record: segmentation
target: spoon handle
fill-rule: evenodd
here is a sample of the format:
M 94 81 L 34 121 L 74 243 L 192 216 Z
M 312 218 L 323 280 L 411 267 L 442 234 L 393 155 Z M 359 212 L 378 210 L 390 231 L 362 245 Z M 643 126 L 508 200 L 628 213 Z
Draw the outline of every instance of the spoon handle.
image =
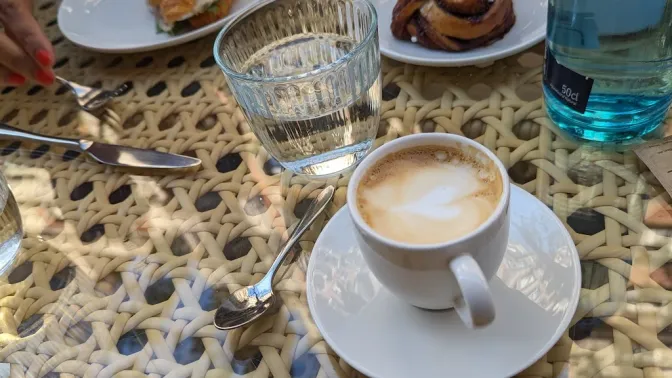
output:
M 329 185 L 318 195 L 316 199 L 311 202 L 306 212 L 297 225 L 287 241 L 282 247 L 276 259 L 273 263 L 268 272 L 260 282 L 265 285 L 256 285 L 270 288 L 272 284 L 274 277 L 288 255 L 294 245 L 316 219 L 324 210 L 329 202 L 332 198 L 335 190 L 333 186 Z

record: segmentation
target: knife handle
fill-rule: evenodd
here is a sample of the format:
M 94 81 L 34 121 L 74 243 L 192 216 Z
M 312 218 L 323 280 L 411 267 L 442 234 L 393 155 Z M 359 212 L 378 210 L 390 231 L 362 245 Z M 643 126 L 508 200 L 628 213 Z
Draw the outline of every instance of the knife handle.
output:
M 81 151 L 82 149 L 78 140 L 66 138 L 53 137 L 34 133 L 15 128 L 4 123 L 0 123 L 0 139 L 8 139 L 50 144 L 61 146 L 65 148 L 78 150 Z

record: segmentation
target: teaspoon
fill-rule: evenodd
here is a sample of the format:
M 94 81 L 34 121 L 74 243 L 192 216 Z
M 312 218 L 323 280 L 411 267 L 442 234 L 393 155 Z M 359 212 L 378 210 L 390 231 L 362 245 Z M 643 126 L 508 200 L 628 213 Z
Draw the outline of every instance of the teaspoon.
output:
M 241 288 L 230 294 L 223 302 L 217 310 L 214 317 L 214 324 L 217 329 L 228 330 L 243 326 L 257 319 L 267 311 L 273 303 L 275 296 L 273 292 L 273 280 L 277 272 L 289 254 L 294 245 L 316 219 L 324 210 L 334 194 L 334 186 L 327 186 L 310 204 L 306 212 L 297 225 L 287 241 L 282 247 L 279 254 L 267 273 L 257 284 Z

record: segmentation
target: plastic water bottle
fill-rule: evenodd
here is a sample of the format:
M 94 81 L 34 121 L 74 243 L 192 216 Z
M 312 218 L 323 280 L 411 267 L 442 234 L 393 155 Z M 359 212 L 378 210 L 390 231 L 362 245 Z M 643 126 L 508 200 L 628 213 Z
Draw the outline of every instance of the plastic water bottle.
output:
M 616 143 L 625 143 L 639 140 L 658 131 L 665 118 L 672 99 L 672 0 L 549 0 L 546 59 L 544 70 L 544 94 L 547 112 L 552 121 L 571 136 L 583 140 Z

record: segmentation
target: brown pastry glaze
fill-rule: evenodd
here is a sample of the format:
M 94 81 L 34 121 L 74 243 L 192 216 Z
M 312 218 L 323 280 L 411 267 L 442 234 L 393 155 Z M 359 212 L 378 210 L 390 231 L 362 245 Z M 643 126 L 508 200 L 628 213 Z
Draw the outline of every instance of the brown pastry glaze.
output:
M 513 8 L 512 0 L 495 0 L 491 3 L 485 0 L 485 8 L 483 0 L 398 0 L 393 12 L 392 33 L 397 38 L 407 40 L 413 40 L 425 47 L 450 51 L 463 51 L 487 45 L 499 39 L 510 30 L 515 22 L 515 14 Z M 459 13 L 448 10 L 460 10 Z M 482 13 L 472 13 L 477 11 Z
M 484 13 L 489 9 L 490 5 L 488 0 L 437 0 L 437 4 L 442 8 L 449 12 L 454 13 L 458 15 L 468 16 L 479 15 Z

